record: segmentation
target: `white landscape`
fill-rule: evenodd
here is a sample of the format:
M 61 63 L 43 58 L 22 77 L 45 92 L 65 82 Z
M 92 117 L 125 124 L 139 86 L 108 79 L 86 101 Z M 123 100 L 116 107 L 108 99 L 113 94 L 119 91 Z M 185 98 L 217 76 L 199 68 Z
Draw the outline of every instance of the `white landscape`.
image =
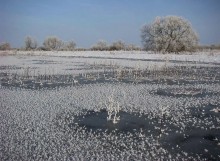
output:
M 192 53 L 188 52 L 176 54 L 167 54 L 139 51 L 60 51 L 56 52 L 50 51 L 0 51 L 0 78 L 1 82 L 0 93 L 0 160 L 220 160 L 220 52 L 217 50 Z
M 107 1 L 95 0 L 66 0 L 62 1 L 56 0 L 38 1 L 24 0 L 1 1 L 0 10 L 0 70 L 0 161 L 149 161 L 215 161 L 220 160 L 220 41 L 219 0 L 205 1 L 196 1 L 186 0 L 182 1 L 172 0 L 167 1 L 161 0 L 152 1 L 114 0 Z

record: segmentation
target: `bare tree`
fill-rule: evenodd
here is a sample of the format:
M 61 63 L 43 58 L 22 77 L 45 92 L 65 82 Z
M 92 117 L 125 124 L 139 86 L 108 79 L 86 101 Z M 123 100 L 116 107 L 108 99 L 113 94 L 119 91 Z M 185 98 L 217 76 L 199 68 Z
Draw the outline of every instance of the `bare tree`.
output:
M 141 33 L 142 42 L 144 47 L 144 49 L 149 50 L 167 52 L 175 52 L 188 51 L 192 51 L 197 48 L 198 42 L 198 37 L 196 33 L 192 28 L 190 23 L 185 19 L 181 17 L 173 16 L 168 16 L 164 17 L 157 17 L 153 23 L 148 25 L 146 25 L 142 28 Z
M 116 42 L 113 42 L 111 46 L 110 45 L 110 50 L 125 50 L 126 48 L 126 47 L 125 43 L 120 40 Z
M 49 50 L 59 50 L 62 46 L 63 45 L 62 40 L 61 40 L 58 38 L 54 36 L 50 36 L 52 37 L 48 37 L 45 39 L 43 44 L 46 49 Z
M 5 42 L 3 43 L 1 43 L 0 46 L 0 50 L 10 50 L 11 48 L 9 43 Z
M 37 48 L 37 41 L 30 36 L 27 36 L 25 39 L 25 49 L 28 50 L 32 50 Z
M 93 47 L 92 45 L 92 50 L 100 50 L 98 51 L 108 50 L 109 48 L 106 41 L 102 40 L 101 40 L 97 42 L 97 45 L 96 43 Z

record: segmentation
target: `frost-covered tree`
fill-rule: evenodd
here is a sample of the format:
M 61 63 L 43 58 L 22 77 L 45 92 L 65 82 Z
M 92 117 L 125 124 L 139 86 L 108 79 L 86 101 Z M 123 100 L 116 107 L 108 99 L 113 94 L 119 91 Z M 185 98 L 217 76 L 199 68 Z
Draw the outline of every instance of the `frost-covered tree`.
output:
M 30 36 L 27 36 L 25 39 L 25 49 L 28 50 L 32 50 L 37 48 L 37 41 Z
M 98 51 L 108 50 L 109 48 L 107 42 L 103 40 L 101 40 L 97 42 L 98 43 L 92 46 L 92 50 L 100 50 Z
M 142 28 L 141 33 L 142 42 L 145 50 L 149 50 L 167 52 L 173 52 L 190 51 L 194 51 L 198 44 L 198 37 L 196 33 L 193 29 L 189 21 L 181 17 L 173 16 L 167 16 L 165 17 L 157 17 L 153 23 L 152 24 L 146 25 Z
M 62 40 L 61 40 L 58 38 L 54 36 L 50 36 L 52 37 L 48 37 L 45 39 L 43 44 L 46 49 L 49 50 L 59 50 L 62 46 L 63 45 Z
M 0 50 L 10 50 L 11 48 L 9 43 L 5 42 L 3 43 L 1 43 L 0 46 Z
M 125 43 L 119 40 L 119 41 L 115 42 L 114 41 L 110 47 L 110 50 L 125 50 L 126 48 L 126 47 Z
M 76 43 L 74 41 L 71 41 L 63 43 L 63 50 L 71 51 L 75 50 L 76 46 Z

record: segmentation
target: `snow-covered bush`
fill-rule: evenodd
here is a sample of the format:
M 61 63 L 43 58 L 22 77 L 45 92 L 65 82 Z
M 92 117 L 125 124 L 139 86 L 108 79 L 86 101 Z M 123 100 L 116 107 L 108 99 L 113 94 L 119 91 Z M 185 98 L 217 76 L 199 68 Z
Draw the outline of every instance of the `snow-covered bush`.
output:
M 76 46 L 76 43 L 74 41 L 71 41 L 63 43 L 63 45 L 62 50 L 67 51 L 71 51 L 75 50 Z
M 105 104 L 108 115 L 107 120 L 110 121 L 111 119 L 114 124 L 119 123 L 117 122 L 121 119 L 120 118 L 119 114 L 120 108 L 119 102 L 115 101 L 113 95 L 113 93 L 108 99 L 108 101 L 103 104 Z
M 46 49 L 49 50 L 59 50 L 62 46 L 63 45 L 62 40 L 61 40 L 58 38 L 54 36 L 50 36 L 52 37 L 48 37 L 45 39 L 43 44 Z
M 114 41 L 110 47 L 110 50 L 125 50 L 126 48 L 126 47 L 125 43 L 119 40 L 119 41 L 115 42 Z
M 1 43 L 0 46 L 0 50 L 10 50 L 10 48 L 11 48 L 9 43 L 5 42 L 3 43 Z
M 103 41 L 105 40 L 101 40 L 97 42 L 98 43 L 92 46 L 92 50 L 97 50 L 101 51 L 105 50 L 109 50 L 109 48 L 107 42 Z
M 190 51 L 194 51 L 196 48 L 198 44 L 198 37 L 196 33 L 193 29 L 189 21 L 181 17 L 173 16 L 168 16 L 164 17 L 157 17 L 153 23 L 152 24 L 144 25 L 141 31 L 141 36 L 143 45 L 145 50 L 149 50 L 167 52 L 173 52 Z
M 30 36 L 27 36 L 25 39 L 25 50 L 32 50 L 37 48 L 37 41 Z
M 126 50 L 130 51 L 135 50 L 141 50 L 141 48 L 140 47 L 133 44 L 129 44 L 126 46 Z

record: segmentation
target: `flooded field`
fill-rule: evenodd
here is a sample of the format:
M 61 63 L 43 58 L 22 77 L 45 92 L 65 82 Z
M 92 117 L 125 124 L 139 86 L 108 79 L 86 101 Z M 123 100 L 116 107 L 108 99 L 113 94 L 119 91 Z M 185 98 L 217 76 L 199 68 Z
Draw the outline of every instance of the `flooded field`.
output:
M 150 55 L 145 57 L 138 52 L 137 58 L 125 53 L 113 55 L 109 53 L 100 56 L 96 53 L 89 55 L 64 55 L 60 56 L 56 55 L 24 55 L 0 56 L 0 140 L 0 160 L 63 160 L 78 160 L 83 157 L 87 160 L 207 160 L 220 160 L 220 63 L 218 55 L 199 61 L 191 55 L 180 58 L 170 55 L 164 59 Z

